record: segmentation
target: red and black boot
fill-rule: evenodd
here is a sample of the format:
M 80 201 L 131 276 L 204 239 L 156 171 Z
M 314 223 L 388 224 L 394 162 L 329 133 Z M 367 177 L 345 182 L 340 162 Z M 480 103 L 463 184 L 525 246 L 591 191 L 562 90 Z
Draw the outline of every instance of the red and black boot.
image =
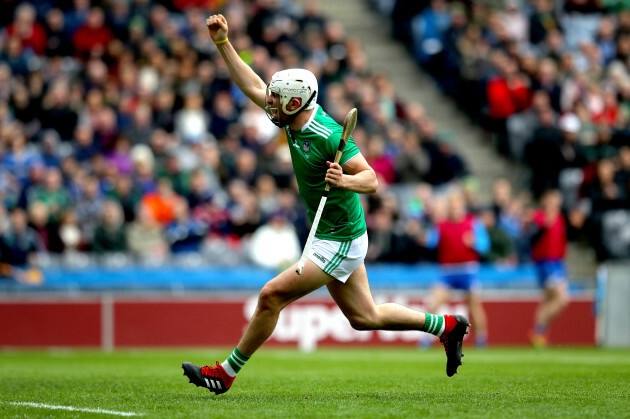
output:
M 447 323 L 445 329 L 440 338 L 440 341 L 444 347 L 447 357 L 446 374 L 450 377 L 457 373 L 458 368 L 462 363 L 461 358 L 464 356 L 462 352 L 462 344 L 464 336 L 468 333 L 469 321 L 462 315 L 455 315 L 453 316 L 447 316 L 451 318 L 449 320 L 445 315 L 445 320 Z
M 221 394 L 226 392 L 232 384 L 235 378 L 227 374 L 219 362 L 217 362 L 215 367 L 206 366 L 200 367 L 192 363 L 185 362 L 181 365 L 184 371 L 184 375 L 188 377 L 190 381 L 189 382 L 199 387 L 203 387 L 216 394 Z

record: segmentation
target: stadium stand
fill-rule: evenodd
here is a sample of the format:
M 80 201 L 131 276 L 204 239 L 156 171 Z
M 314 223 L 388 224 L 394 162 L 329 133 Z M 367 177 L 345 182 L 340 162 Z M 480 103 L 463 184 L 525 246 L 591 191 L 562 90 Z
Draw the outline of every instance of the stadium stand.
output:
M 536 199 L 546 188 L 559 188 L 564 194 L 564 207 L 572 239 L 584 240 L 594 247 L 599 260 L 630 257 L 627 226 L 630 204 L 628 173 L 630 161 L 630 114 L 628 110 L 630 87 L 630 9 L 626 2 L 588 0 L 486 1 L 419 1 L 393 0 L 368 3 L 393 20 L 394 36 L 406 45 L 419 64 L 432 76 L 443 91 L 454 98 L 462 109 L 492 134 L 497 150 L 509 158 L 524 163 L 531 171 L 531 180 L 528 186 Z
M 50 1 L 38 2 L 3 1 L 0 5 L 0 212 L 1 256 L 7 276 L 13 269 L 39 265 L 47 270 L 123 266 L 233 266 L 250 263 L 249 246 L 252 235 L 279 215 L 293 226 L 302 244 L 309 232 L 304 209 L 296 191 L 285 138 L 231 83 L 225 67 L 208 38 L 204 20 L 209 11 L 193 1 Z M 421 238 L 441 197 L 453 188 L 463 188 L 472 210 L 490 209 L 496 220 L 486 217 L 495 239 L 491 260 L 510 265 L 529 258 L 528 237 L 524 224 L 530 203 L 525 196 L 513 196 L 509 182 L 497 180 L 494 202 L 482 209 L 475 198 L 474 179 L 450 139 L 435 126 L 420 103 L 403 103 L 397 98 L 387 74 L 368 72 L 361 43 L 345 37 L 342 26 L 323 18 L 314 2 L 301 8 L 289 1 L 253 1 L 212 2 L 230 19 L 230 38 L 241 55 L 266 81 L 280 68 L 303 66 L 314 72 L 320 80 L 320 103 L 339 122 L 352 106 L 359 109 L 359 125 L 353 137 L 380 178 L 380 192 L 363 198 L 372 246 L 368 254 L 368 262 L 410 263 L 434 261 L 434 254 L 423 247 Z M 509 67 L 517 62 L 505 52 L 497 52 L 495 59 Z M 470 88 L 481 88 L 481 78 L 468 78 Z M 579 209 L 585 206 L 581 193 L 575 192 Z M 491 62 L 480 58 L 480 69 L 489 68 Z M 492 33 L 482 25 L 478 25 L 479 33 Z M 622 173 L 613 166 L 613 178 Z M 516 116 L 526 117 L 532 108 Z

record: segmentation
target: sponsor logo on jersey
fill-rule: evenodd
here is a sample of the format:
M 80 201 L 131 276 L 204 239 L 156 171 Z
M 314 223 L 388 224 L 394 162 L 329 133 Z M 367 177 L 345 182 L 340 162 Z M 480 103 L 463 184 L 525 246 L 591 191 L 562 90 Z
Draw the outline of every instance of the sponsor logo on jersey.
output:
M 310 147 L 311 143 L 310 141 L 304 141 L 302 146 L 302 150 L 305 152 L 309 152 L 310 151 Z
M 314 252 L 313 255 L 315 257 L 324 263 L 327 263 L 327 259 L 317 253 Z

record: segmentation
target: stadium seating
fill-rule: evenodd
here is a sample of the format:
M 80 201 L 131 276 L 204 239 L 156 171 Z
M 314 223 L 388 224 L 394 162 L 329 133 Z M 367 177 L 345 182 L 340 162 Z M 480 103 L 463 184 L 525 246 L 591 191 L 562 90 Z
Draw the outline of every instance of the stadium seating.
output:
M 23 269 L 33 264 L 52 270 L 131 266 L 233 266 L 251 263 L 251 235 L 279 212 L 303 243 L 308 232 L 305 210 L 297 194 L 284 136 L 230 81 L 225 66 L 208 38 L 204 17 L 215 10 L 187 2 L 154 1 L 134 2 L 49 1 L 43 2 L 3 2 L 0 6 L 0 205 L 1 263 Z M 429 221 L 435 199 L 455 186 L 465 190 L 473 210 L 479 209 L 474 194 L 474 179 L 451 142 L 424 112 L 423 104 L 400 102 L 387 75 L 368 73 L 361 44 L 344 36 L 342 27 L 323 18 L 314 6 L 303 9 L 288 1 L 233 1 L 222 4 L 220 9 L 230 20 L 230 38 L 244 60 L 266 81 L 278 69 L 301 65 L 311 70 L 320 78 L 320 103 L 339 121 L 351 107 L 359 108 L 359 124 L 353 138 L 378 174 L 381 187 L 376 195 L 362 197 L 372 243 L 367 262 L 413 263 L 434 261 L 434 254 L 422 247 L 420 238 Z M 521 226 L 523 212 L 511 211 L 528 203 L 508 192 L 501 202 L 490 203 L 498 217 L 495 227 L 509 236 L 515 250 L 497 260 L 511 264 L 528 260 L 527 237 Z M 479 89 L 480 80 L 468 79 L 468 88 Z M 510 67 L 505 53 L 496 59 Z M 24 240 L 25 246 L 14 246 L 16 237 Z M 566 185 L 577 195 L 575 183 Z M 524 102 L 514 109 L 527 111 Z
M 433 76 L 443 91 L 452 96 L 470 117 L 491 132 L 498 150 L 509 158 L 525 163 L 532 171 L 531 190 L 536 198 L 545 188 L 558 187 L 563 191 L 572 238 L 584 240 L 593 245 L 599 259 L 627 257 L 630 243 L 622 234 L 608 235 L 615 220 L 627 216 L 630 205 L 630 186 L 627 173 L 630 166 L 630 116 L 628 112 L 630 76 L 627 59 L 630 53 L 630 10 L 625 2 L 572 1 L 554 2 L 547 0 L 528 2 L 520 0 L 464 2 L 394 0 L 383 2 L 370 1 L 373 7 L 390 16 L 395 28 L 394 35 L 406 44 L 421 66 Z

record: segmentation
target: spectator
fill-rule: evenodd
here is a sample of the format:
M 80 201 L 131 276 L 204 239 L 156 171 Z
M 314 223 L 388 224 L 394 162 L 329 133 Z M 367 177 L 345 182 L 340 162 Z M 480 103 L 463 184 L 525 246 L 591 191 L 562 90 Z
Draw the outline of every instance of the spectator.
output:
M 492 263 L 515 264 L 518 260 L 516 256 L 515 248 L 511 238 L 505 231 L 497 226 L 495 213 L 490 209 L 485 209 L 480 214 L 480 218 L 483 223 L 486 230 L 487 230 L 490 244 L 488 252 L 482 257 L 482 260 Z
M 51 8 L 46 14 L 46 45 L 45 52 L 48 57 L 57 56 L 70 56 L 74 53 L 72 45 L 72 41 L 66 26 L 66 18 L 63 12 L 58 8 Z
M 60 143 L 60 138 L 56 131 L 52 130 L 47 130 L 42 133 L 42 156 L 43 162 L 46 167 L 54 167 L 61 168 L 62 153 L 67 153 L 69 149 Z
M 5 154 L 2 160 L 3 166 L 15 176 L 22 184 L 26 184 L 29 172 L 33 166 L 42 164 L 41 157 L 34 147 L 27 145 L 26 138 L 24 131 L 18 126 L 14 128 L 11 134 L 11 150 Z
M 79 125 L 75 131 L 75 147 L 74 157 L 80 164 L 89 164 L 92 158 L 100 154 L 100 146 L 94 142 L 94 133 L 91 127 L 87 125 Z
M 195 170 L 190 177 L 190 186 L 187 188 L 188 192 L 185 197 L 191 210 L 194 210 L 197 206 L 209 203 L 215 198 L 214 193 L 215 193 L 210 186 L 210 182 L 207 175 L 202 170 Z
M 99 8 L 93 7 L 90 11 L 84 24 L 80 26 L 74 34 L 72 43 L 75 51 L 78 56 L 83 59 L 87 58 L 92 54 L 102 55 L 107 45 L 113 38 L 111 31 L 105 24 L 105 16 L 103 11 Z
M 447 7 L 446 1 L 442 0 L 432 0 L 427 8 L 413 19 L 411 23 L 412 27 L 413 39 L 416 46 L 415 53 L 419 61 L 427 66 L 431 70 L 437 71 L 439 63 L 437 62 L 441 57 L 443 50 L 444 40 L 444 36 L 451 23 L 451 19 Z
M 257 205 L 255 198 L 251 193 L 248 186 L 241 179 L 237 179 L 229 183 L 228 190 L 229 197 L 228 208 L 232 233 L 241 238 L 252 234 L 259 226 L 261 222 L 260 210 Z
M 68 32 L 75 33 L 78 28 L 87 20 L 90 13 L 90 0 L 72 0 L 72 8 L 65 13 L 68 28 Z
M 131 175 L 133 168 L 133 164 L 130 152 L 131 148 L 129 139 L 123 135 L 119 135 L 114 142 L 114 149 L 107 155 L 108 164 L 114 167 L 117 173 L 127 176 Z
M 234 101 L 231 95 L 224 91 L 219 91 L 214 98 L 212 107 L 213 109 L 213 115 L 211 129 L 212 134 L 217 138 L 221 138 L 227 134 L 229 126 L 237 122 L 238 118 L 237 110 L 235 106 Z
M 234 168 L 234 172 L 231 177 L 241 180 L 249 186 L 253 187 L 259 175 L 256 156 L 253 150 L 247 148 L 242 150 L 236 157 Z
M 190 217 L 188 205 L 185 200 L 181 199 L 177 201 L 174 210 L 174 220 L 165 228 L 165 236 L 170 245 L 171 250 L 174 254 L 181 253 L 199 252 L 202 243 L 207 231 L 207 226 L 202 222 Z
M 163 228 L 150 214 L 145 208 L 139 206 L 137 220 L 131 223 L 126 231 L 127 247 L 133 254 L 141 260 L 149 262 L 159 261 L 163 261 L 169 253 L 169 247 L 165 237 Z
M 370 262 L 374 262 L 378 261 L 385 262 L 395 260 L 396 252 L 395 243 L 396 237 L 393 231 L 394 220 L 391 212 L 384 208 L 380 208 L 371 214 L 368 232 L 370 239 L 370 245 L 365 259 Z
M 22 77 L 26 76 L 28 72 L 28 66 L 27 55 L 24 50 L 19 38 L 17 37 L 8 38 L 6 52 L 0 55 L 0 58 L 8 64 L 13 74 Z
M 121 204 L 123 211 L 125 222 L 130 222 L 134 220 L 136 208 L 140 202 L 142 197 L 140 192 L 134 184 L 130 176 L 127 176 L 118 174 L 114 179 L 113 186 L 107 193 L 110 198 L 115 200 Z
M 501 14 L 501 21 L 507 32 L 510 40 L 520 44 L 526 41 L 529 31 L 527 16 L 519 10 L 519 0 L 508 0 L 505 2 L 506 8 L 505 12 Z
M 14 89 L 9 103 L 13 111 L 13 116 L 24 125 L 24 128 L 27 133 L 31 135 L 36 132 L 39 127 L 39 122 L 37 118 L 38 109 L 35 101 L 31 99 L 27 87 L 21 84 L 17 84 Z
M 533 2 L 534 6 L 534 10 L 529 19 L 529 39 L 532 44 L 536 45 L 542 42 L 546 37 L 550 30 L 559 30 L 561 29 L 559 21 L 556 16 L 553 9 L 553 4 L 551 0 L 537 0 Z
M 36 186 L 30 191 L 27 200 L 27 205 L 38 201 L 43 203 L 47 206 L 49 214 L 49 222 L 60 222 L 65 212 L 70 206 L 72 202 L 69 193 L 64 187 L 60 170 L 57 168 L 50 168 L 46 170 L 46 175 L 43 186 Z
M 93 244 L 93 250 L 98 254 L 105 254 L 125 251 L 127 248 L 124 226 L 123 227 L 124 220 L 121 206 L 117 202 L 109 200 L 104 203 L 101 222 L 95 230 Z
M 450 144 L 441 141 L 437 134 L 434 122 L 426 117 L 419 122 L 422 148 L 426 151 L 430 158 L 431 163 L 428 172 L 425 177 L 425 180 L 432 185 L 438 185 L 447 183 L 461 178 L 467 174 L 467 170 L 463 161 Z
M 10 39 L 14 37 L 20 41 L 22 48 L 30 49 L 34 54 L 41 55 L 44 53 L 46 46 L 46 34 L 44 29 L 36 20 L 36 10 L 30 3 L 23 3 L 15 9 L 15 19 L 7 28 L 7 33 Z
M 258 177 L 256 184 L 256 191 L 257 199 L 259 203 L 259 207 L 264 218 L 267 218 L 278 211 L 279 207 L 277 200 L 277 186 L 273 177 L 269 175 L 262 175 Z
M 4 267 L 3 272 L 11 272 L 12 268 L 25 268 L 31 265 L 37 265 L 37 253 L 44 250 L 43 246 L 36 232 L 28 226 L 28 220 L 26 212 L 20 208 L 16 208 L 11 212 L 10 221 L 10 226 L 2 235 L 0 239 L 0 259 L 3 264 L 9 265 L 9 267 Z
M 78 121 L 78 116 L 75 110 L 70 107 L 69 86 L 68 82 L 62 79 L 57 79 L 52 85 L 44 97 L 42 103 L 42 113 L 40 117 L 42 128 L 51 128 L 57 131 L 62 140 L 71 140 Z
M 561 212 L 562 196 L 558 190 L 549 190 L 541 198 L 542 208 L 533 212 L 531 217 L 532 241 L 532 258 L 536 265 L 538 276 L 539 284 L 543 291 L 543 299 L 536 312 L 534 329 L 531 335 L 532 343 L 536 346 L 545 346 L 547 342 L 546 332 L 553 319 L 567 306 L 569 300 L 567 282 L 567 275 L 564 261 L 566 250 L 566 228 L 563 216 Z
M 35 200 L 28 209 L 29 226 L 38 236 L 38 240 L 42 246 L 42 251 L 47 251 L 53 253 L 60 253 L 64 247 L 58 233 L 58 224 L 49 223 L 48 209 L 46 205 Z
M 525 78 L 519 73 L 517 64 L 514 59 L 506 56 L 503 52 L 495 51 L 493 54 L 494 60 L 494 64 L 497 69 L 497 75 L 489 80 L 487 87 L 488 111 L 493 131 L 497 134 L 497 138 L 499 150 L 505 153 L 508 151 L 508 143 L 506 122 L 507 118 L 518 112 L 522 111 L 528 108 L 530 104 L 530 91 Z
M 560 103 L 561 93 L 561 89 L 557 80 L 557 67 L 553 60 L 547 58 L 540 61 L 538 67 L 538 73 L 536 78 L 532 82 L 532 90 L 536 91 L 541 90 L 547 93 L 550 100 L 551 107 L 557 112 L 561 111 Z
M 190 174 L 181 168 L 180 161 L 175 150 L 172 150 L 167 153 L 163 162 L 163 167 L 158 167 L 155 174 L 160 178 L 168 178 L 172 185 L 173 190 L 179 195 L 184 196 L 188 194 L 190 181 Z
M 562 154 L 562 158 L 552 164 L 559 170 L 569 167 L 582 167 L 586 164 L 586 160 L 583 149 L 578 140 L 578 136 L 581 123 L 575 114 L 564 114 L 559 123 L 562 133 L 562 142 L 560 148 Z
M 139 104 L 133 114 L 133 121 L 131 127 L 124 132 L 127 137 L 131 140 L 133 144 L 149 144 L 153 129 L 152 122 L 152 112 L 148 105 L 144 104 Z
M 183 109 L 179 111 L 175 114 L 174 124 L 175 130 L 181 137 L 185 141 L 193 143 L 197 142 L 201 142 L 205 140 L 209 125 L 209 119 L 203 109 L 203 99 L 201 95 L 196 93 L 190 93 L 185 97 Z
M 538 115 L 540 123 L 539 127 L 535 129 L 532 139 L 526 146 L 524 155 L 525 159 L 532 171 L 531 189 L 535 196 L 539 196 L 545 190 L 550 187 L 557 186 L 562 157 L 561 151 L 562 133 L 554 124 L 554 119 L 555 115 L 551 107 L 541 109 Z M 575 119 L 574 126 L 569 128 L 576 132 L 579 128 L 575 127 Z
M 75 212 L 73 210 L 69 210 L 64 213 L 60 223 L 59 232 L 60 237 L 63 244 L 65 255 L 70 259 L 80 250 L 82 250 L 85 246 L 85 242 L 82 236 L 81 232 Z
M 173 132 L 175 124 L 173 113 L 173 109 L 175 104 L 175 95 L 171 89 L 163 88 L 158 91 L 154 106 L 153 117 L 156 127 L 164 130 L 169 133 Z
M 420 139 L 412 132 L 406 132 L 404 136 L 402 148 L 396 159 L 395 165 L 396 173 L 396 181 L 403 183 L 414 183 L 424 178 L 429 168 L 430 161 L 429 157 L 422 148 L 420 143 Z
M 81 226 L 83 236 L 89 243 L 93 240 L 96 230 L 102 219 L 102 210 L 106 201 L 103 196 L 99 179 L 94 176 L 87 176 L 83 181 L 80 195 L 75 201 L 74 209 L 76 213 L 78 221 Z
M 249 257 L 256 265 L 271 269 L 278 271 L 284 270 L 293 263 L 300 257 L 302 249 L 295 230 L 293 226 L 288 223 L 287 215 L 283 211 L 279 210 L 271 215 L 269 222 L 259 227 L 252 235 L 248 250 Z
M 173 189 L 172 182 L 167 178 L 161 178 L 158 182 L 157 192 L 149 193 L 143 196 L 141 204 L 148 212 L 151 216 L 161 224 L 165 226 L 171 223 L 175 218 L 175 209 L 181 199 L 175 192 Z
M 374 135 L 369 139 L 365 153 L 365 157 L 367 161 L 377 174 L 379 180 L 387 184 L 393 183 L 396 175 L 393 156 L 388 155 L 385 149 L 385 142 L 382 136 Z
M 584 155 L 588 163 L 593 163 L 603 159 L 612 159 L 616 157 L 619 152 L 618 148 L 611 144 L 612 138 L 612 131 L 610 127 L 603 125 L 597 127 L 595 144 L 589 145 L 584 147 Z

